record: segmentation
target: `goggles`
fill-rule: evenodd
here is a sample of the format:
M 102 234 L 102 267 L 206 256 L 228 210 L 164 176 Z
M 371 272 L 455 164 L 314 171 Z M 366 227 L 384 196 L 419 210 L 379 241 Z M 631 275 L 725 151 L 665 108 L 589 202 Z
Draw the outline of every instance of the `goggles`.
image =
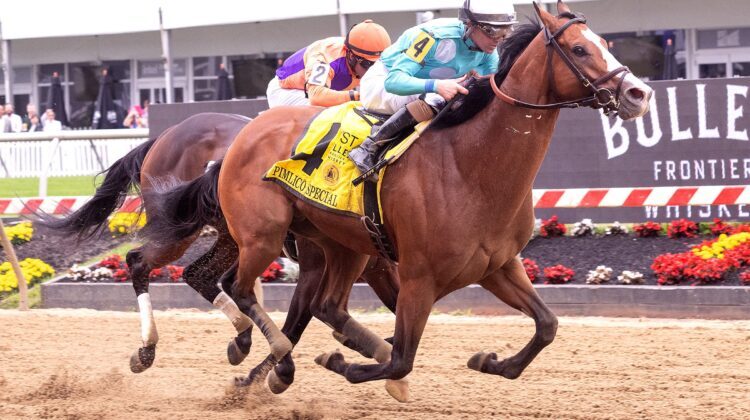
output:
M 352 54 L 355 64 L 359 64 L 363 69 L 368 70 L 375 62 L 362 57 L 355 54 Z
M 507 34 L 513 31 L 512 25 L 493 25 L 485 23 L 477 22 L 475 25 L 481 32 L 490 38 L 494 40 L 500 40 L 504 38 Z

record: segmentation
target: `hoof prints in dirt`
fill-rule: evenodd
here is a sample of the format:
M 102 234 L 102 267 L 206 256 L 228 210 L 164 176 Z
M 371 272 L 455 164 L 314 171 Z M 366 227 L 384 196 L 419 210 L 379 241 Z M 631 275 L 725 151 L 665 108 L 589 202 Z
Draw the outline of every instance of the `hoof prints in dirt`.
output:
M 50 400 L 73 399 L 77 399 L 84 398 L 93 394 L 100 394 L 102 390 L 107 390 L 107 392 L 116 392 L 122 388 L 124 376 L 116 370 L 114 370 L 104 377 L 91 381 L 86 381 L 74 374 L 69 373 L 66 369 L 54 374 L 53 374 L 46 380 L 35 390 L 25 395 L 22 399 L 28 401 L 52 399 Z
M 272 393 L 262 382 L 246 387 L 237 387 L 232 384 L 227 387 L 225 395 L 206 404 L 205 409 L 209 411 L 230 411 L 239 409 L 243 410 L 251 417 L 282 419 L 303 420 L 318 420 L 326 418 L 337 418 L 343 414 L 326 407 L 319 400 L 305 401 L 292 401 L 280 398 Z

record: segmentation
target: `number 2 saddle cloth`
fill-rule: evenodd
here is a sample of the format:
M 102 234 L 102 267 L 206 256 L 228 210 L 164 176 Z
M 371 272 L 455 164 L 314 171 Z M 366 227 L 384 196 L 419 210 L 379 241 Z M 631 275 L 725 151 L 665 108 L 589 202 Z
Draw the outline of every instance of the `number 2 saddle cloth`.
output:
M 365 182 L 354 186 L 351 182 L 361 174 L 347 155 L 350 151 L 361 144 L 370 133 L 372 126 L 382 122 L 382 117 L 367 113 L 361 109 L 361 102 L 354 101 L 325 109 L 312 118 L 294 145 L 289 159 L 277 162 L 268 170 L 263 179 L 277 183 L 293 194 L 318 207 L 342 214 L 359 217 L 366 215 L 374 220 L 383 220 L 379 197 L 380 189 L 387 165 L 380 169 L 377 188 L 369 188 L 372 182 Z M 413 132 L 381 156 L 389 164 L 395 162 L 419 136 L 428 122 L 418 124 Z M 378 214 L 365 214 L 367 209 L 377 209 Z M 374 197 L 365 198 L 365 191 L 372 190 Z M 365 200 L 374 200 L 378 205 L 366 205 Z

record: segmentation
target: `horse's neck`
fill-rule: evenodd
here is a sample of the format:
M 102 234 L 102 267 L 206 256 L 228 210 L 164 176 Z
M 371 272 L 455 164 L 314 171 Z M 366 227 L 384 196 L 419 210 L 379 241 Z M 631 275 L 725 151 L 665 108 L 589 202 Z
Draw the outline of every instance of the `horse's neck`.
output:
M 488 197 L 506 197 L 510 187 L 514 191 L 519 188 L 530 191 L 535 177 L 547 151 L 559 113 L 559 110 L 536 110 L 510 105 L 496 98 L 492 103 L 473 119 L 460 127 L 464 137 L 468 134 L 482 144 L 479 148 L 461 141 L 457 142 L 458 155 L 472 156 L 464 161 L 462 172 L 475 172 L 475 177 L 480 180 L 481 188 Z M 512 97 L 528 103 L 551 103 L 551 98 L 546 56 L 542 54 L 530 54 L 520 57 L 511 70 L 502 85 L 502 90 Z

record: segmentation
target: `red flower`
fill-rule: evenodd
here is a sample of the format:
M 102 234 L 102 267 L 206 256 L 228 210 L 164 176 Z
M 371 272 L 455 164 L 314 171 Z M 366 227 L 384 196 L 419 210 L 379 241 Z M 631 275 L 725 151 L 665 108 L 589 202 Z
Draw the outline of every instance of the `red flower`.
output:
M 696 223 L 685 219 L 679 219 L 671 222 L 668 227 L 668 237 L 673 238 L 693 237 L 697 236 L 698 232 L 698 227 Z
M 129 277 L 129 274 L 127 269 L 116 269 L 113 274 L 113 278 L 118 282 L 124 282 L 128 281 Z
M 273 261 L 266 269 L 261 275 L 262 281 L 267 282 L 271 281 L 276 280 L 279 273 L 283 268 L 277 261 Z
M 719 218 L 714 218 L 713 222 L 709 229 L 714 236 L 718 236 L 722 234 L 726 234 L 729 235 L 733 233 L 733 229 L 732 226 L 728 225 Z
M 532 283 L 535 282 L 540 273 L 540 270 L 537 263 L 533 260 L 525 257 L 522 261 L 526 273 Z
M 562 265 L 557 265 L 553 266 L 544 268 L 545 284 L 564 284 L 570 282 L 573 278 L 575 274 L 574 270 L 571 269 Z
M 743 285 L 750 286 L 750 270 L 745 270 L 745 271 L 741 273 L 739 277 L 740 279 L 740 281 Z
M 661 225 L 657 223 L 653 222 L 646 222 L 646 223 L 635 225 L 633 229 L 638 237 L 657 237 L 661 231 Z
M 115 270 L 122 268 L 127 268 L 127 264 L 125 264 L 121 256 L 116 254 L 114 254 L 104 258 L 100 262 L 96 264 L 99 267 L 105 267 L 110 269 Z
M 553 215 L 550 219 L 542 221 L 540 231 L 540 235 L 544 237 L 550 237 L 563 236 L 567 230 L 564 224 L 559 223 L 556 215 Z
M 151 279 L 155 279 L 162 276 L 163 272 L 163 268 L 156 268 L 152 270 L 151 270 L 148 276 L 150 280 Z

